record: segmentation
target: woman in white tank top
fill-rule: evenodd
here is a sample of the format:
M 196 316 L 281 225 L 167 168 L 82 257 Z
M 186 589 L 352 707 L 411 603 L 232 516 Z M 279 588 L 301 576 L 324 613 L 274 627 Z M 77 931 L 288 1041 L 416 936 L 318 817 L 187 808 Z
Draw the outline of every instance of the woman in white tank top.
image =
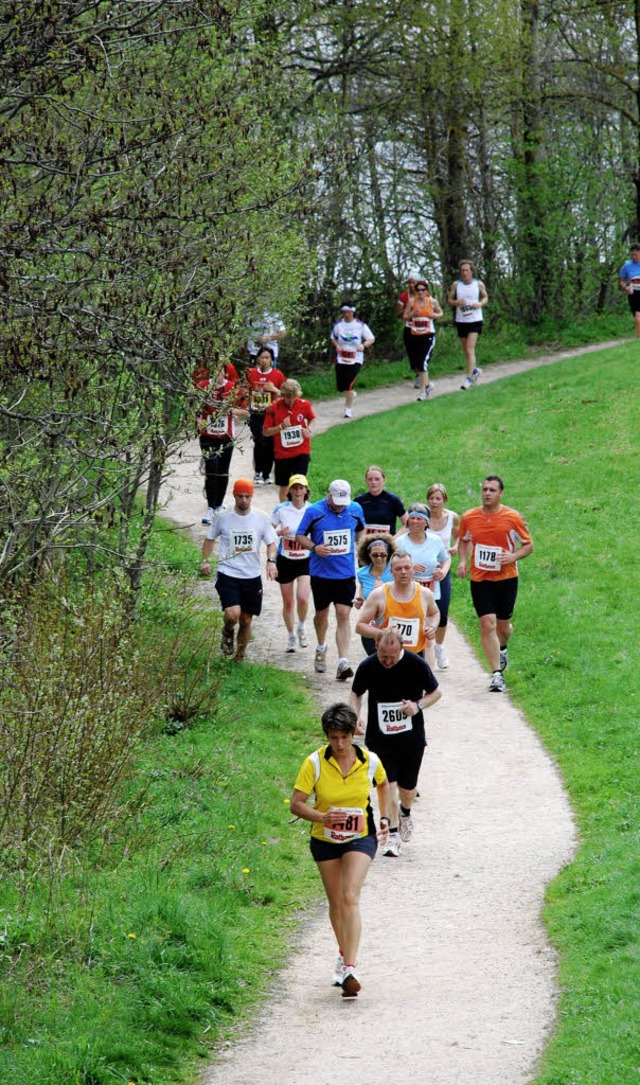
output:
M 448 497 L 446 487 L 440 483 L 434 483 L 429 488 L 426 495 L 426 502 L 430 513 L 429 530 L 440 536 L 446 549 L 450 555 L 457 553 L 460 518 L 458 514 L 446 508 Z M 449 662 L 444 644 L 446 633 L 451 593 L 451 570 L 440 583 L 440 598 L 437 603 L 441 614 L 439 627 L 436 632 L 435 652 L 437 665 L 441 669 L 449 668 Z

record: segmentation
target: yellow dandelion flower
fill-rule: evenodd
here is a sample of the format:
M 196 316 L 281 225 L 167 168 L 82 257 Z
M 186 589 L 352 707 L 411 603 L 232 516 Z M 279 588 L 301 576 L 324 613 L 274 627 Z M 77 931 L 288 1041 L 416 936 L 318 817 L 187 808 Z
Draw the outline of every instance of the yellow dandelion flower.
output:
M 228 827 L 228 829 L 234 829 L 236 828 L 235 824 L 229 824 Z
M 132 932 L 129 932 L 127 936 L 132 939 L 134 939 L 137 937 L 136 933 Z
M 246 867 L 242 869 L 242 873 L 244 874 L 248 874 L 250 872 L 250 868 L 246 868 Z
M 286 798 L 283 800 L 284 804 L 289 805 L 290 803 L 290 799 Z

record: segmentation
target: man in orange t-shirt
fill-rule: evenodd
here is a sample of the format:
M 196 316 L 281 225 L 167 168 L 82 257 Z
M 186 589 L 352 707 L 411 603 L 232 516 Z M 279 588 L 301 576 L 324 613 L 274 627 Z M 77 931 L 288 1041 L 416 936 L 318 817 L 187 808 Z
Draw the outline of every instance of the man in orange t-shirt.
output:
M 458 578 L 467 577 L 469 557 L 470 562 L 472 602 L 479 618 L 482 646 L 492 672 L 489 691 L 502 692 L 505 688 L 503 673 L 508 664 L 508 642 L 513 632 L 511 620 L 515 606 L 518 584 L 518 571 L 517 562 L 533 552 L 533 543 L 525 521 L 519 512 L 500 503 L 505 485 L 498 475 L 489 475 L 482 482 L 482 505 L 464 513 L 460 521 Z

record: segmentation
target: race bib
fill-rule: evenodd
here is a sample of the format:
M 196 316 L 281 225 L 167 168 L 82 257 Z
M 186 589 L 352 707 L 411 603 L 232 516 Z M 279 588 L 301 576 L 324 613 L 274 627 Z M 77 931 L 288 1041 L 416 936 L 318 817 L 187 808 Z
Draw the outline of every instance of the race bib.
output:
M 403 711 L 401 702 L 395 702 L 391 703 L 379 703 L 377 707 L 378 723 L 380 731 L 384 734 L 391 735 L 400 733 L 412 730 L 413 725 L 411 717 L 405 715 Z
M 283 547 L 282 552 L 284 556 L 290 560 L 303 560 L 309 556 L 309 551 L 302 547 L 301 543 L 294 538 L 282 536 Z
M 632 292 L 640 291 L 640 278 L 635 277 L 629 280 L 629 284 L 631 287 Z
M 300 446 L 303 442 L 302 426 L 294 426 L 281 431 L 280 437 L 283 448 L 290 448 Z
M 228 431 L 228 421 L 226 415 L 222 415 L 215 418 L 211 418 L 207 424 L 206 431 L 206 435 L 219 437 L 226 436 Z
M 414 318 L 411 325 L 413 331 L 421 334 L 430 333 L 433 329 L 432 320 L 425 318 Z
M 261 412 L 265 411 L 271 402 L 271 393 L 267 391 L 253 391 L 252 389 L 250 405 L 253 411 Z
M 420 628 L 420 619 L 416 618 L 395 617 L 391 616 L 388 623 L 388 628 L 397 628 L 402 637 L 404 646 L 408 648 L 416 648 L 419 642 Z
M 371 534 L 390 533 L 390 524 L 367 524 L 365 528 L 365 534 Z
M 324 825 L 324 838 L 335 843 L 347 843 L 354 839 L 365 835 L 365 818 L 364 811 L 360 808 L 351 808 L 331 807 L 331 811 L 339 811 L 342 815 L 342 820 L 330 826 Z
M 340 350 L 338 356 L 340 361 L 347 363 L 349 363 L 356 359 L 357 356 L 357 352 L 352 350 Z
M 231 552 L 230 557 L 244 553 L 253 552 L 255 545 L 255 537 L 253 532 L 248 532 L 234 531 L 231 535 Z
M 474 551 L 474 564 L 478 570 L 489 571 L 497 571 L 501 569 L 501 565 L 498 556 L 502 548 L 498 547 L 491 547 L 476 543 Z
M 341 530 L 323 531 L 323 545 L 328 546 L 333 554 L 347 554 L 351 553 L 351 531 L 347 529 Z

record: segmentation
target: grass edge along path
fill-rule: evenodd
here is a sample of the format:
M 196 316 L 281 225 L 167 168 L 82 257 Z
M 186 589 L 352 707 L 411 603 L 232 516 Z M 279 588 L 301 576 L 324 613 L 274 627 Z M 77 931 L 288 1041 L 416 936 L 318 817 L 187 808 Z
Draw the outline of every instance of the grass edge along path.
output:
M 487 472 L 505 476 L 505 501 L 524 512 L 537 545 L 533 556 L 521 564 L 522 580 L 508 680 L 509 691 L 558 763 L 578 821 L 581 843 L 576 859 L 549 887 L 544 917 L 551 939 L 561 952 L 558 1027 L 545 1054 L 536 1082 L 542 1085 L 628 1085 L 640 1079 L 636 1018 L 638 990 L 638 807 L 637 678 L 632 656 L 640 638 L 636 549 L 640 527 L 632 486 L 638 478 L 638 344 L 631 343 L 462 393 L 355 422 L 341 430 L 339 449 L 329 433 L 314 442 L 316 461 L 322 461 L 322 478 L 310 474 L 315 493 L 347 463 L 381 462 L 389 476 L 388 486 L 410 500 L 424 499 L 425 488 L 435 479 L 447 483 L 450 507 L 460 511 L 479 503 L 479 482 Z M 481 652 L 467 585 L 457 584 L 451 615 Z
M 206 694 L 192 727 L 168 735 L 161 720 L 150 740 L 140 744 L 122 799 L 121 816 L 87 849 L 68 847 L 56 862 L 38 869 L 4 872 L 0 892 L 0 1081 L 19 1085 L 110 1085 L 115 1081 L 164 1084 L 196 1078 L 198 1066 L 210 1056 L 210 1045 L 252 1012 L 267 991 L 304 917 L 304 909 L 317 903 L 318 888 L 308 865 L 301 862 L 307 835 L 289 824 L 288 795 L 302 756 L 316 739 L 317 719 L 301 679 L 269 667 L 247 664 L 241 668 L 219 657 L 219 620 L 209 606 L 187 612 L 196 648 L 190 674 L 175 692 L 196 700 Z M 175 592 L 162 569 L 195 569 L 197 548 L 160 522 L 151 552 L 159 567 L 149 570 L 140 609 L 149 654 L 167 628 L 186 619 L 177 613 Z M 188 574 L 183 581 L 189 591 L 196 577 Z M 191 684 L 196 669 L 202 681 Z

